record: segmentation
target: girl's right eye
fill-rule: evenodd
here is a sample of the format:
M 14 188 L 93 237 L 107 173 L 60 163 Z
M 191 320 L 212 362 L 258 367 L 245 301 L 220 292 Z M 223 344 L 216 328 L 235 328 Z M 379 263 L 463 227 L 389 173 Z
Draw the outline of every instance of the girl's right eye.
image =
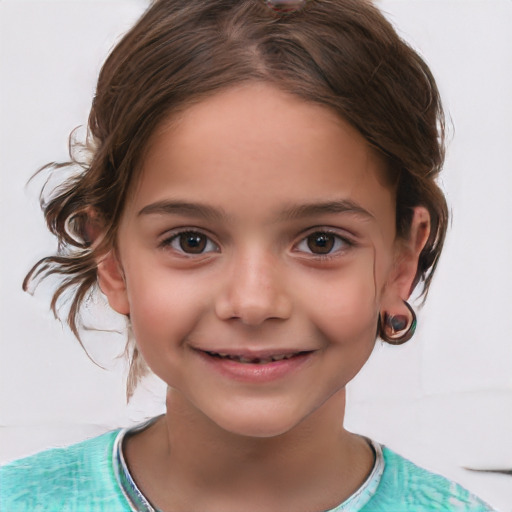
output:
M 161 246 L 166 247 L 170 247 L 179 253 L 182 253 L 190 255 L 200 255 L 213 252 L 219 252 L 219 247 L 207 236 L 201 232 L 193 231 L 183 231 L 163 241 Z

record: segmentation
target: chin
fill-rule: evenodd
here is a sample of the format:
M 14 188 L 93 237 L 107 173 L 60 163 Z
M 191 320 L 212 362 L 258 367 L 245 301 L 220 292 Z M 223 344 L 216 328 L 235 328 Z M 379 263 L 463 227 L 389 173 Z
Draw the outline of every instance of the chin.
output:
M 226 425 L 227 426 L 218 425 L 225 430 L 231 433 L 239 436 L 262 439 L 267 439 L 276 437 L 285 434 L 291 430 L 296 425 L 280 425 L 275 422 L 268 424 L 261 422 L 256 423 L 252 423 L 244 424 L 245 423 Z
M 298 418 L 293 415 L 285 415 L 282 410 L 280 415 L 268 410 L 267 414 L 262 413 L 261 409 L 255 409 L 244 416 L 243 411 L 238 411 L 238 415 L 232 412 L 222 417 L 216 415 L 209 418 L 216 423 L 218 427 L 232 434 L 246 437 L 259 438 L 273 438 L 285 434 L 293 429 L 300 423 L 302 418 Z

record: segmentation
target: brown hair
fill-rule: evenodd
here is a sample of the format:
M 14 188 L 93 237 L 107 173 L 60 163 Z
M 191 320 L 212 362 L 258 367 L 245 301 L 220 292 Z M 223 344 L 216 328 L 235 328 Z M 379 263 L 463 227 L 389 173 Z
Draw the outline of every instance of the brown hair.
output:
M 128 189 L 139 169 L 148 140 L 160 123 L 173 114 L 219 90 L 245 81 L 266 81 L 305 100 L 326 106 L 350 123 L 386 158 L 397 184 L 397 236 L 406 237 L 412 217 L 411 206 L 424 205 L 431 214 L 431 235 L 420 256 L 415 283 L 424 280 L 423 294 L 427 292 L 443 245 L 448 216 L 445 198 L 435 182 L 444 160 L 444 118 L 438 90 L 430 70 L 420 56 L 397 35 L 391 25 L 371 2 L 363 0 L 312 0 L 301 11 L 279 16 L 260 0 L 157 0 L 111 52 L 101 71 L 89 119 L 86 145 L 92 156 L 87 163 L 77 157 L 77 146 L 72 146 L 70 163 L 50 164 L 44 169 L 77 168 L 75 176 L 64 181 L 41 201 L 48 227 L 59 238 L 58 254 L 41 259 L 27 275 L 23 286 L 52 274 L 61 274 L 62 280 L 53 297 L 51 307 L 56 315 L 61 298 L 72 294 L 67 321 L 79 340 L 80 306 L 86 296 L 97 289 L 97 260 L 114 246 L 118 224 Z M 91 243 L 91 222 L 99 222 L 104 235 L 98 243 Z

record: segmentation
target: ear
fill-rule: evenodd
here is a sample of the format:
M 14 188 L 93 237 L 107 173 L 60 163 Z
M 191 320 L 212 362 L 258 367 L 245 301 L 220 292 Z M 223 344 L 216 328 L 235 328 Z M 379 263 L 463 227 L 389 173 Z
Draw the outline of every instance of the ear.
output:
M 418 268 L 419 257 L 430 235 L 430 216 L 428 210 L 422 206 L 414 207 L 413 216 L 408 237 L 397 241 L 396 244 L 395 263 L 386 284 L 382 305 L 386 312 L 392 314 L 395 308 L 403 309 L 403 302 L 408 299 L 416 282 L 415 280 Z
M 111 307 L 117 312 L 124 315 L 129 315 L 129 305 L 127 297 L 125 280 L 123 271 L 114 248 L 104 256 L 97 259 L 97 273 L 98 283 L 101 290 L 106 296 Z M 101 244 L 105 230 L 103 217 L 97 209 L 91 206 L 87 206 L 81 213 L 80 234 L 83 240 L 93 248 Z
M 98 281 L 101 291 L 105 294 L 111 307 L 117 312 L 123 315 L 129 315 L 130 310 L 125 279 L 123 271 L 114 249 L 113 249 L 99 261 L 97 269 Z

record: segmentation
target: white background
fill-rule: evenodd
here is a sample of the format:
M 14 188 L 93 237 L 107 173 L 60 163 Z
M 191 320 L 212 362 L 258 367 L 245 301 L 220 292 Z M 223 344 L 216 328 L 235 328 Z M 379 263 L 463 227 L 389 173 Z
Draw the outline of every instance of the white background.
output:
M 402 34 L 427 60 L 437 78 L 454 128 L 442 183 L 453 211 L 453 226 L 426 306 L 419 313 L 419 330 L 414 339 L 402 348 L 378 345 L 370 361 L 349 388 L 347 427 L 384 443 L 418 463 L 460 482 L 503 511 L 512 512 L 512 476 L 470 472 L 461 468 L 512 468 L 512 0 L 383 0 L 379 3 Z M 109 371 L 93 366 L 71 334 L 48 314 L 48 287 L 43 287 L 33 298 L 21 291 L 22 278 L 33 263 L 54 250 L 54 241 L 46 231 L 37 198 L 40 181 L 26 187 L 27 180 L 43 163 L 67 159 L 67 135 L 73 128 L 86 122 L 97 74 L 108 51 L 146 6 L 143 0 L 36 1 L 8 0 L 0 1 L 0 343 L 0 463 L 52 446 L 74 442 L 113 428 L 134 423 L 163 410 L 163 386 L 155 378 L 145 381 L 128 407 L 124 400 L 125 366 L 112 356 L 122 351 L 123 337 L 113 334 L 92 334 L 86 339 L 92 353 Z

